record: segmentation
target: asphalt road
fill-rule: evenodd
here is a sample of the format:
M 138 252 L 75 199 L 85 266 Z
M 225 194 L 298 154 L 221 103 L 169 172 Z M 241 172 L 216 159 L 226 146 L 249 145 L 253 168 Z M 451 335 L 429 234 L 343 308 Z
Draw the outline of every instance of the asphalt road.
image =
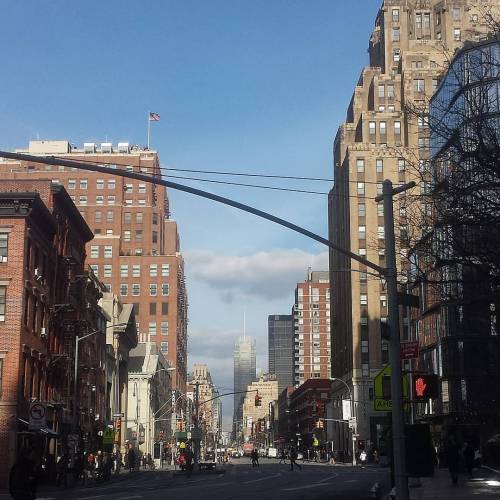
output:
M 290 471 L 289 465 L 280 465 L 276 459 L 260 459 L 260 468 L 252 468 L 247 459 L 240 459 L 225 467 L 225 471 L 207 474 L 193 473 L 190 478 L 167 471 L 147 471 L 135 473 L 103 485 L 94 485 L 44 493 L 38 496 L 39 499 L 112 500 L 133 500 L 138 499 L 163 500 L 169 498 L 188 500 L 204 499 L 231 500 L 235 499 L 260 500 L 298 499 L 317 500 L 365 500 L 370 498 L 369 490 L 376 481 L 383 484 L 388 492 L 389 475 L 387 469 L 368 467 L 335 466 L 323 464 L 302 464 L 302 470 Z

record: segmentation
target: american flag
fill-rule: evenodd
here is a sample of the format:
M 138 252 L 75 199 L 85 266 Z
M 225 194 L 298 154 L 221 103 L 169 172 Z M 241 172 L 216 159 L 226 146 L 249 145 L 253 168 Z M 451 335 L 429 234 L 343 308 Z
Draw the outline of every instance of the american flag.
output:
M 150 112 L 149 115 L 149 121 L 160 121 L 160 115 L 156 113 L 152 112 Z

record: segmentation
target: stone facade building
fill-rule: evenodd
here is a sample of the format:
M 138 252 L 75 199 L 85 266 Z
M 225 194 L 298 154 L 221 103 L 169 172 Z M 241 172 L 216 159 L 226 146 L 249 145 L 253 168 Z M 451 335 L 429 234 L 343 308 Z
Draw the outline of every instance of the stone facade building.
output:
M 373 200 L 381 192 L 383 180 L 389 178 L 395 185 L 417 178 L 418 169 L 429 159 L 430 140 L 426 114 L 427 104 L 446 68 L 449 56 L 468 39 L 480 39 L 488 31 L 486 10 L 489 5 L 498 8 L 498 1 L 458 0 L 385 0 L 379 10 L 369 42 L 369 65 L 363 68 L 347 110 L 346 120 L 339 128 L 335 138 L 333 152 L 335 185 L 329 194 L 329 238 L 337 244 L 384 267 L 384 249 L 383 206 Z M 332 374 L 343 379 L 352 387 L 357 421 L 357 432 L 361 440 L 367 440 L 380 449 L 386 419 L 373 411 L 373 378 L 388 360 L 388 346 L 380 337 L 380 323 L 387 315 L 387 297 L 384 281 L 371 275 L 365 267 L 331 250 L 330 257 L 333 320 L 332 329 Z M 397 219 L 396 235 L 399 242 L 398 267 L 402 273 L 401 282 L 405 280 L 408 226 L 405 195 L 395 199 L 395 212 Z M 409 312 L 402 310 L 401 340 L 409 339 Z M 347 389 L 340 383 L 336 383 L 334 397 L 347 399 Z M 418 194 L 427 187 L 423 183 L 406 196 Z M 335 443 L 336 449 L 343 443 Z

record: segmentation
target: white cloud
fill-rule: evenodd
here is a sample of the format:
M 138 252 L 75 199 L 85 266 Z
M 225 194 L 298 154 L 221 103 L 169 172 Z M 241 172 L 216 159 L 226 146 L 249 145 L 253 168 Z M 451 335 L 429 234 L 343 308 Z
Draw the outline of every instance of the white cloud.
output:
M 248 298 L 267 299 L 276 299 L 288 296 L 294 290 L 296 283 L 305 279 L 308 266 L 315 270 L 328 270 L 328 252 L 313 254 L 298 249 L 280 250 L 263 251 L 248 255 L 222 255 L 218 253 L 207 251 L 190 251 L 185 253 L 187 274 L 190 278 L 202 282 L 219 291 L 220 297 L 224 302 L 229 303 L 233 301 L 237 295 Z

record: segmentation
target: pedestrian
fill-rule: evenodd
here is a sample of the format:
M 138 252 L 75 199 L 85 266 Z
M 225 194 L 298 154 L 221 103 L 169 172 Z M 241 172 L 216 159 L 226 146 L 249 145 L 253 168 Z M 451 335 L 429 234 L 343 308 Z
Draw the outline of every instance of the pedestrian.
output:
M 127 454 L 127 459 L 129 470 L 129 472 L 132 472 L 134 469 L 135 465 L 136 455 L 134 450 L 131 444 L 130 443 L 129 448 Z
M 453 484 L 457 484 L 458 480 L 459 458 L 459 447 L 457 443 L 454 435 L 451 435 L 448 440 L 446 451 L 446 457 L 451 479 Z
M 56 474 L 57 472 L 56 481 L 56 486 L 59 487 L 62 481 L 65 488 L 67 487 L 67 474 L 69 459 L 68 454 L 64 453 L 59 456 L 56 465 Z
M 303 467 L 296 462 L 296 461 L 298 457 L 298 454 L 295 448 L 293 446 L 290 451 L 290 457 L 289 455 L 290 461 L 290 469 L 291 471 L 295 470 L 293 468 L 294 465 L 298 467 L 300 469 Z
M 185 461 L 185 465 L 188 479 L 191 475 L 191 471 L 192 473 L 193 467 L 194 455 L 189 445 L 186 445 L 185 452 L 184 450 Z
M 463 453 L 465 465 L 467 471 L 470 477 L 471 476 L 472 478 L 472 472 L 474 467 L 475 455 L 475 451 L 473 446 L 469 443 L 465 443 L 465 445 Z
M 79 453 L 75 456 L 74 463 L 74 479 L 73 484 L 76 485 L 81 479 L 81 481 L 84 486 L 85 482 L 85 464 L 83 454 Z
M 259 458 L 258 453 L 256 449 L 255 448 L 252 452 L 251 456 L 252 460 L 252 466 L 256 466 L 259 467 Z
M 37 480 L 35 469 L 35 462 L 33 458 L 33 452 L 27 449 L 22 449 L 19 454 L 19 456 L 10 472 L 9 479 L 9 492 L 14 500 L 33 500 L 36 498 Z
M 283 448 L 281 451 L 279 464 L 284 463 L 286 464 L 286 456 L 285 451 Z

